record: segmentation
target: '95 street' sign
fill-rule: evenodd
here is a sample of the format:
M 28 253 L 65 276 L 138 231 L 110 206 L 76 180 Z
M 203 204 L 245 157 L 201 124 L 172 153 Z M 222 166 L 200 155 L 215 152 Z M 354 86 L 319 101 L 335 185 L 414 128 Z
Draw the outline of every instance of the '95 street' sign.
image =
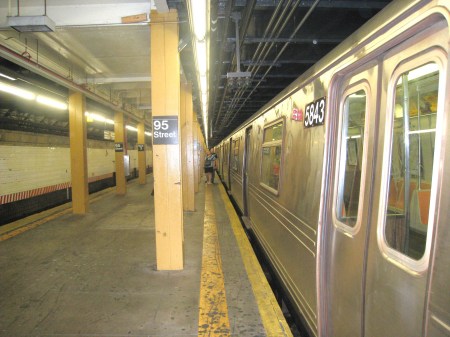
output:
M 161 145 L 178 144 L 178 116 L 153 116 L 153 145 Z

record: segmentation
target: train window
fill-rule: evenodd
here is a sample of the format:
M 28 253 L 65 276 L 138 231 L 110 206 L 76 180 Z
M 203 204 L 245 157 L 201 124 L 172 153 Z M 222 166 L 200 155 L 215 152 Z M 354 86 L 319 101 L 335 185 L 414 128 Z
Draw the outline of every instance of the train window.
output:
M 239 172 L 239 150 L 240 140 L 238 139 L 233 141 L 233 149 L 231 161 L 232 161 L 232 168 L 235 172 Z
M 228 166 L 228 157 L 229 149 L 228 151 L 229 146 L 227 142 L 224 147 L 224 152 L 223 161 L 225 166 Z
M 278 122 L 269 126 L 264 129 L 264 135 L 262 149 L 261 174 L 261 183 L 270 188 L 273 192 L 277 192 L 279 187 L 279 179 L 281 162 L 282 144 L 283 122 Z
M 363 157 L 364 153 L 364 135 L 366 111 L 366 91 L 362 89 L 345 96 L 342 108 L 341 121 L 340 162 L 338 182 L 338 188 L 336 208 L 336 217 L 338 221 L 349 227 L 353 227 L 357 224 L 360 195 L 360 188 Z
M 425 252 L 428 230 L 429 215 L 435 213 L 430 207 L 430 193 L 433 180 L 433 167 L 435 147 L 435 138 L 438 92 L 439 73 L 437 64 L 431 63 L 403 73 L 398 77 L 395 88 L 395 107 L 391 119 L 391 136 L 387 196 L 385 212 L 384 238 L 389 247 L 414 260 L 418 260 L 422 258 Z

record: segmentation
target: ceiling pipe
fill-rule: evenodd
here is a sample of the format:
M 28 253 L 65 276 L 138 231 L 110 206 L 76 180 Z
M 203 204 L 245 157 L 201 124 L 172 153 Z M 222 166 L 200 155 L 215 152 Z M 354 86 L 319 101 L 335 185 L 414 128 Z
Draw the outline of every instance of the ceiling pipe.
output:
M 292 9 L 290 14 L 286 18 L 286 14 L 293 0 L 288 0 L 285 4 L 281 0 L 278 4 L 274 11 L 264 32 L 263 37 L 265 38 L 270 34 L 270 38 L 273 38 L 274 36 L 279 37 L 282 31 L 279 27 L 282 22 L 287 22 L 290 17 L 295 10 L 296 6 L 299 4 L 300 0 L 297 0 L 296 4 Z M 231 103 L 228 107 L 227 111 L 224 118 L 224 123 L 221 123 L 223 129 L 225 125 L 230 126 L 227 123 L 236 106 L 238 101 L 242 96 L 245 92 L 243 90 L 239 90 L 234 96 Z M 259 62 L 262 59 L 261 54 L 267 49 L 265 43 L 259 43 L 257 48 L 252 59 L 253 61 L 256 57 Z M 252 79 L 255 77 L 260 67 L 255 71 L 253 66 L 247 68 L 248 71 L 252 72 Z M 278 13 L 282 10 L 281 14 Z M 267 52 L 265 56 L 267 56 Z
M 242 21 L 240 35 L 236 34 L 236 39 L 239 40 L 238 35 L 240 38 L 240 42 L 235 43 L 239 43 L 239 47 L 243 47 L 244 38 L 247 32 L 250 23 L 251 15 L 253 12 L 256 5 L 256 0 L 251 0 L 251 2 L 246 5 L 245 10 L 244 17 Z M 215 128 L 219 124 L 220 120 L 219 118 L 221 114 L 223 109 L 225 97 L 229 87 L 225 84 L 225 91 L 222 97 L 218 113 L 214 115 L 216 119 L 215 122 Z M 236 55 L 234 55 L 231 63 L 228 68 L 228 71 L 230 71 L 235 61 Z
M 280 16 L 274 13 L 269 24 L 265 30 L 264 37 L 266 37 L 269 31 L 271 32 L 269 39 L 278 38 L 281 34 L 297 8 L 300 4 L 302 0 L 297 0 L 292 7 L 288 14 L 288 10 L 291 6 L 293 0 L 289 0 L 286 4 Z M 252 72 L 252 79 L 254 79 L 256 74 L 258 73 L 263 63 L 266 59 L 275 44 L 273 41 L 269 43 L 262 43 L 258 44 L 257 50 L 254 55 L 256 55 L 251 59 L 256 64 L 247 68 Z M 227 113 L 228 118 L 224 124 L 228 127 L 234 119 L 236 115 L 236 109 L 237 103 L 236 99 L 230 106 Z M 235 98 L 240 98 L 246 93 L 241 90 L 240 92 L 235 94 Z M 270 66 L 270 70 L 276 63 L 275 59 Z M 228 120 L 234 111 L 233 117 L 229 123 Z M 242 110 L 242 104 L 240 104 L 238 111 Z M 254 90 L 248 95 L 247 100 L 254 91 Z M 255 86 L 259 87 L 261 81 Z M 274 22 L 275 17 L 279 18 Z M 281 7 L 277 7 L 278 11 Z M 262 50 L 260 49 L 262 45 Z
M 300 4 L 302 0 L 297 0 L 292 7 L 290 12 L 286 15 L 288 8 L 292 4 L 292 0 L 290 0 L 288 4 L 285 7 L 283 11 L 281 16 L 282 20 L 277 20 L 271 34 L 270 35 L 269 39 L 272 39 L 273 37 L 278 38 L 293 15 L 294 15 L 295 11 Z M 275 42 L 268 43 L 262 43 L 258 45 L 258 51 L 262 45 L 262 49 L 258 56 L 256 52 L 254 57 L 252 59 L 254 62 L 256 57 L 256 63 L 266 59 L 269 53 L 275 44 Z M 254 72 L 257 73 L 261 67 L 259 65 Z M 252 72 L 255 67 L 251 67 Z
M 275 26 L 284 19 L 285 13 L 292 0 L 290 0 L 285 6 L 284 10 L 279 16 L 279 12 L 283 7 L 283 1 L 279 2 L 272 15 L 266 28 L 263 36 L 266 37 L 268 32 L 272 32 L 272 37 L 276 28 L 273 27 L 275 21 Z M 240 90 L 235 92 L 230 104 L 228 105 L 227 110 L 223 119 L 221 122 L 222 126 L 220 130 L 221 132 L 224 126 L 229 119 L 240 98 L 244 95 L 244 90 Z M 256 51 L 254 55 L 258 55 L 260 51 L 261 45 L 259 44 Z M 252 79 L 256 74 L 257 73 L 252 73 Z M 252 71 L 252 68 L 248 67 L 247 70 Z
M 306 21 L 311 14 L 314 10 L 320 0 L 316 0 L 310 8 L 299 24 L 294 31 L 290 36 L 290 38 L 293 38 Z M 270 66 L 262 77 L 247 97 L 245 101 L 239 108 L 235 113 L 233 117 L 228 125 L 233 121 L 236 115 L 242 108 L 242 106 L 244 106 L 246 101 L 250 98 L 252 94 L 270 71 L 272 67 L 273 66 Z M 289 42 L 286 42 L 283 47 L 275 58 L 274 61 L 275 62 L 279 59 L 281 55 L 287 47 L 289 44 Z
M 212 97 L 209 101 L 210 102 L 210 106 L 208 110 L 211 115 L 211 111 L 215 111 L 214 103 L 216 100 L 218 88 L 220 87 L 220 83 L 221 79 L 220 74 L 221 73 L 220 69 L 222 65 L 224 54 L 223 49 L 219 54 L 218 61 L 216 65 L 216 69 L 215 73 L 217 74 L 215 81 L 215 85 L 209 87 L 214 89 Z M 226 9 L 225 10 L 224 26 L 221 38 L 221 41 L 224 42 L 226 41 L 227 34 L 231 16 L 232 9 L 234 5 L 235 0 L 228 0 Z M 214 132 L 214 129 L 217 125 L 217 120 L 220 115 L 221 109 L 223 102 L 223 98 L 220 106 L 218 114 L 213 114 L 213 117 L 216 118 L 214 125 L 214 128 L 212 128 L 212 132 Z M 226 87 L 223 96 L 226 96 L 227 92 Z

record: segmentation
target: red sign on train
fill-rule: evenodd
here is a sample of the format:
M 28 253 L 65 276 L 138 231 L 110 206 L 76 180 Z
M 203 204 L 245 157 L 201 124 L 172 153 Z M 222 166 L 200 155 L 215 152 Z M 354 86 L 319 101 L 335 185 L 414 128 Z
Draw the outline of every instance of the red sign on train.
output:
M 297 121 L 302 121 L 303 119 L 303 112 L 300 108 L 300 110 L 297 108 L 293 108 L 292 114 L 292 118 L 290 119 Z

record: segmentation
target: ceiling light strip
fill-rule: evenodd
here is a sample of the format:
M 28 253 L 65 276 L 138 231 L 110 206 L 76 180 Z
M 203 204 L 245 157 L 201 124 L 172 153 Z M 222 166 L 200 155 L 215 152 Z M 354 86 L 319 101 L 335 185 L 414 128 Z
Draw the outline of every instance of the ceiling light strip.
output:
M 208 103 L 209 89 L 208 85 L 209 69 L 209 36 L 208 32 L 209 28 L 209 16 L 210 10 L 209 5 L 209 1 L 205 0 L 188 0 L 187 4 L 191 30 L 193 37 L 192 41 L 193 45 L 196 68 L 197 82 L 200 88 L 198 88 L 200 95 L 203 125 L 205 140 L 207 147 L 208 145 Z

